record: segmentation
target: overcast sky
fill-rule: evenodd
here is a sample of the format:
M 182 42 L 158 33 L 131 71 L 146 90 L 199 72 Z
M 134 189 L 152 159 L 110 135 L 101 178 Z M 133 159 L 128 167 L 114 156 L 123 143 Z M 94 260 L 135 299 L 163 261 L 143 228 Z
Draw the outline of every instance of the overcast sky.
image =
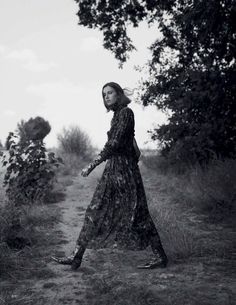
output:
M 31 117 L 42 116 L 49 121 L 52 127 L 51 133 L 46 137 L 47 146 L 57 146 L 57 135 L 63 128 L 72 125 L 77 125 L 87 132 L 95 145 L 100 148 L 104 145 L 106 138 L 106 132 L 109 128 L 112 113 L 107 113 L 103 105 L 101 94 L 101 89 L 104 83 L 111 81 L 119 82 L 122 87 L 136 88 L 141 75 L 134 69 L 134 65 L 143 65 L 147 60 L 150 54 L 147 48 L 158 34 L 157 29 L 149 29 L 143 24 L 138 30 L 129 30 L 139 51 L 133 53 L 130 59 L 123 69 L 118 69 L 118 63 L 110 52 L 102 48 L 102 33 L 97 31 L 78 26 L 77 7 L 76 3 L 72 0 L 0 0 L 0 96 L 1 106 L 0 119 L 1 123 L 0 134 L 0 139 L 4 143 L 9 131 L 14 131 L 18 122 L 22 119 L 26 120 Z M 133 102 L 130 106 L 135 112 L 136 136 L 138 142 L 141 147 L 150 147 L 151 143 L 145 144 L 150 139 L 146 131 L 155 124 L 165 122 L 165 116 L 154 108 L 145 108 Z

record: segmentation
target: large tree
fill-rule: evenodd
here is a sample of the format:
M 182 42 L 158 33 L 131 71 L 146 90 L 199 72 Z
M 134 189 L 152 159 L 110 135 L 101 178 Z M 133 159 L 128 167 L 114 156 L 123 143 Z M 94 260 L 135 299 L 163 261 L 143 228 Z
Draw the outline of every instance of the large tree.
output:
M 90 28 L 97 28 L 104 33 L 104 47 L 112 51 L 122 65 L 127 59 L 130 53 L 135 47 L 127 33 L 127 27 L 132 26 L 137 27 L 141 21 L 146 21 L 152 26 L 158 26 L 162 34 L 150 47 L 152 54 L 152 58 L 147 64 L 150 76 L 142 83 L 140 99 L 144 106 L 155 104 L 158 108 L 170 114 L 168 123 L 157 127 L 152 133 L 153 140 L 158 139 L 162 144 L 162 152 L 173 156 L 178 159 L 203 161 L 208 160 L 213 156 L 232 157 L 236 155 L 236 110 L 235 101 L 236 81 L 235 72 L 236 34 L 234 25 L 236 18 L 236 5 L 234 0 L 142 0 L 75 0 L 79 7 L 78 15 L 80 24 Z

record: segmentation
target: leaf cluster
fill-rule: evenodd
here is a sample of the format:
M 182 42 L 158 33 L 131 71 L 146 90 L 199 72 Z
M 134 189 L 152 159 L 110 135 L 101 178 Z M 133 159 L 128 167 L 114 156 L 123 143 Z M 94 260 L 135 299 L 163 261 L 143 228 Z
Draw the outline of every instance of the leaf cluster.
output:
M 10 133 L 8 142 L 9 144 L 9 149 L 2 157 L 2 163 L 6 168 L 6 172 L 4 178 L 4 185 L 6 188 L 6 193 L 10 201 L 15 203 L 15 205 L 28 204 L 38 202 L 42 202 L 47 194 L 52 189 L 55 176 L 55 170 L 62 161 L 59 157 L 58 159 L 53 152 L 48 153 L 43 142 L 41 140 L 29 141 L 27 146 L 22 146 L 19 137 L 13 133 Z
M 86 1 L 75 0 L 79 6 L 78 16 L 80 24 L 92 28 L 97 28 L 104 33 L 104 47 L 112 51 L 121 64 L 127 60 L 130 52 L 135 49 L 127 30 L 130 25 L 135 27 L 144 20 L 150 25 L 156 26 L 161 33 L 150 47 L 152 57 L 145 67 L 150 75 L 142 82 L 140 90 L 140 98 L 143 105 L 147 106 L 153 103 L 159 109 L 169 114 L 169 123 L 157 127 L 152 132 L 152 138 L 161 142 L 163 154 L 170 154 L 178 160 L 206 161 L 216 155 L 220 157 L 236 157 L 236 130 L 235 126 L 236 116 L 235 98 L 236 94 L 236 65 L 235 61 L 236 47 L 236 30 L 235 26 L 236 14 L 236 4 L 234 0 L 208 0 L 162 0 L 124 1 L 102 0 Z
M 39 117 L 31 118 L 27 121 L 21 120 L 21 122 L 17 124 L 17 133 L 19 136 L 21 145 L 27 145 L 28 141 L 32 141 L 41 140 L 41 141 L 50 133 L 51 129 L 49 122 L 44 119 L 43 118 L 38 116 Z

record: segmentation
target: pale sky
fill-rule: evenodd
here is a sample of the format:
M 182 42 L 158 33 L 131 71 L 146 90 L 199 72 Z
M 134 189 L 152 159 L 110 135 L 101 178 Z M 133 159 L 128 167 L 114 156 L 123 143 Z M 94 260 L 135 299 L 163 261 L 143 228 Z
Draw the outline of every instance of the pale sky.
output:
M 118 69 L 118 64 L 113 55 L 102 47 L 102 33 L 97 31 L 78 26 L 77 7 L 76 3 L 72 0 L 0 0 L 0 96 L 1 106 L 0 119 L 1 123 L 0 138 L 3 144 L 9 131 L 14 131 L 18 122 L 22 119 L 26 120 L 32 117 L 41 116 L 50 122 L 52 130 L 45 140 L 48 146 L 57 146 L 57 135 L 63 128 L 72 125 L 77 125 L 88 134 L 95 146 L 101 148 L 104 144 L 107 137 L 106 133 L 109 129 L 112 113 L 107 113 L 103 105 L 101 89 L 104 84 L 109 81 L 116 81 L 123 87 L 136 88 L 140 78 L 145 76 L 134 70 L 134 65 L 142 65 L 147 61 L 150 54 L 147 48 L 158 34 L 158 30 L 154 28 L 150 29 L 144 24 L 138 29 L 129 29 L 138 51 L 132 54 L 130 60 L 125 64 L 123 69 Z M 166 121 L 165 115 L 159 112 L 153 107 L 143 107 L 133 102 L 129 105 L 133 109 L 135 116 L 135 128 L 137 141 L 140 147 L 151 147 L 150 139 L 147 130 Z

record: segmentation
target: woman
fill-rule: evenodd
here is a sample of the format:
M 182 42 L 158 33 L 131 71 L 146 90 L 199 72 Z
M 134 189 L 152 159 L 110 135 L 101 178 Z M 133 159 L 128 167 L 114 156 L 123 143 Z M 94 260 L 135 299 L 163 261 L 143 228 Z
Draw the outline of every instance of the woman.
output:
M 103 149 L 98 156 L 87 168 L 83 169 L 81 173 L 84 177 L 88 176 L 94 168 L 104 161 L 107 161 L 103 174 L 97 186 L 91 202 L 86 211 L 84 223 L 77 241 L 77 245 L 74 252 L 71 256 L 63 258 L 53 257 L 55 261 L 61 264 L 69 264 L 73 270 L 77 269 L 80 265 L 86 248 L 94 248 L 115 247 L 124 249 L 141 250 L 150 245 L 155 256 L 154 260 L 137 268 L 142 268 L 149 269 L 159 267 L 166 267 L 168 260 L 161 243 L 159 235 L 149 213 L 143 184 L 138 165 L 138 161 L 139 155 L 136 154 L 134 143 L 134 115 L 132 110 L 126 106 L 130 103 L 130 100 L 124 93 L 123 89 L 117 83 L 111 82 L 103 86 L 102 92 L 104 104 L 108 111 L 112 110 L 114 113 L 111 123 L 111 127 L 108 133 L 108 139 Z

